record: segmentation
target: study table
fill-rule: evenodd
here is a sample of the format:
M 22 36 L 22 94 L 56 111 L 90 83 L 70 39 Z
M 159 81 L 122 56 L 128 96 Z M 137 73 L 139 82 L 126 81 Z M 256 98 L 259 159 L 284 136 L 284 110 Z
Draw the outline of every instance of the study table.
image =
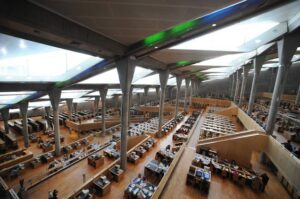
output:
M 124 192 L 124 198 L 127 199 L 138 199 L 136 198 L 143 199 L 150 199 L 156 189 L 156 187 L 150 183 L 148 182 L 143 181 L 141 178 L 135 178 L 128 186 Z
M 118 165 L 117 165 L 113 166 L 113 167 L 109 169 L 110 173 L 112 176 L 114 181 L 118 182 L 123 178 L 124 174 L 124 170 L 120 169 L 120 166 Z
M 161 163 L 156 160 L 151 160 L 145 167 L 144 173 L 145 177 L 147 177 L 153 175 L 159 178 L 160 179 L 162 178 L 168 169 L 169 168 L 165 166 Z
M 93 181 L 93 183 L 96 189 L 97 193 L 101 196 L 103 196 L 111 190 L 111 183 L 107 178 L 106 176 L 100 176 L 100 178 L 98 179 Z

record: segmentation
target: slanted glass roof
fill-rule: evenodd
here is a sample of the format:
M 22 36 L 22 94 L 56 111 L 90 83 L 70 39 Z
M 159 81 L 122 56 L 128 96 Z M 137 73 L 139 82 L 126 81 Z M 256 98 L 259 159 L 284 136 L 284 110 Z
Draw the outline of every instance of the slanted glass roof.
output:
M 33 102 L 29 102 L 29 105 L 27 106 L 36 108 L 41 107 L 47 107 L 51 106 L 51 102 L 49 101 L 37 101 Z
M 8 105 L 17 103 L 28 97 L 32 94 L 36 92 L 0 92 L 0 104 L 3 105 Z
M 61 94 L 61 99 L 70 99 L 79 98 L 92 91 L 90 90 L 63 90 Z M 50 95 L 46 95 L 40 98 L 41 99 L 50 99 L 49 96 Z
M 253 51 L 248 53 L 243 53 L 231 54 L 218 57 L 211 59 L 206 60 L 195 64 L 192 66 L 230 66 L 238 66 L 244 64 L 244 62 L 256 55 L 256 53 L 257 52 Z
M 240 22 L 210 33 L 182 43 L 172 47 L 170 49 L 192 50 L 206 50 L 240 52 L 248 52 L 256 49 L 260 46 L 271 41 L 287 32 L 288 30 L 288 22 L 293 20 L 293 16 L 294 18 L 299 13 L 300 5 L 300 1 L 295 1 L 291 3 L 258 15 L 246 20 Z M 212 24 L 213 28 L 218 26 L 218 24 Z
M 132 83 L 135 85 L 160 85 L 159 74 L 153 74 L 155 75 L 151 75 L 140 79 Z
M 119 84 L 119 76 L 116 68 L 110 70 L 92 77 L 86 80 L 79 82 L 79 84 Z M 143 68 L 138 66 L 136 66 L 132 82 L 134 82 L 140 79 L 153 72 L 152 70 Z
M 102 58 L 96 57 L 50 46 L 43 44 L 22 39 L 0 33 L 0 82 L 16 82 L 20 81 L 25 82 L 51 82 L 64 81 L 76 75 L 99 62 L 103 60 Z

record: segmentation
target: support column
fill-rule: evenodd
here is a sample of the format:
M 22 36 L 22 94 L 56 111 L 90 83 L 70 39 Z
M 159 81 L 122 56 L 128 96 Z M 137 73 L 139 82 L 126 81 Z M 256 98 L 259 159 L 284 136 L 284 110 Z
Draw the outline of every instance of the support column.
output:
M 106 129 L 105 119 L 106 109 L 106 102 L 107 90 L 109 89 L 105 88 L 102 88 L 98 91 L 100 92 L 101 102 L 101 111 L 102 127 L 102 135 L 105 135 Z
M 118 106 L 119 101 L 118 103 L 119 99 L 119 96 L 118 95 L 114 95 L 113 99 L 114 103 L 114 107 L 117 109 L 119 109 L 119 104 Z
M 298 89 L 298 90 L 295 102 L 295 106 L 298 108 L 300 105 L 300 83 Z
M 74 113 L 77 114 L 78 112 L 78 108 L 77 110 L 78 106 L 78 103 L 73 103 Z
M 241 73 L 239 69 L 236 73 L 236 85 L 234 97 L 234 103 L 237 104 L 237 100 L 239 93 L 239 89 L 240 79 Z
M 3 109 L 2 108 L 1 113 L 4 124 L 4 129 L 6 134 L 9 134 L 9 127 L 8 123 L 9 117 L 9 109 L 7 108 Z
M 49 91 L 49 95 L 51 104 L 52 105 L 53 113 L 54 132 L 55 134 L 55 152 L 56 156 L 59 156 L 61 153 L 60 135 L 59 117 L 59 103 L 61 94 L 61 90 L 60 89 L 54 88 L 53 90 Z
M 24 138 L 24 144 L 25 148 L 28 148 L 29 146 L 29 141 L 28 124 L 27 118 L 28 108 L 28 102 L 21 102 L 20 105 L 20 111 L 22 119 L 23 134 Z
M 250 115 L 251 115 L 253 108 L 255 100 L 256 95 L 256 91 L 257 83 L 262 66 L 264 62 L 265 57 L 263 56 L 258 56 L 253 59 L 254 68 L 254 73 L 252 83 L 251 91 L 249 99 L 247 114 Z
M 299 41 L 299 36 L 295 35 L 289 35 L 284 37 L 284 38 L 277 42 L 278 55 L 279 61 L 279 65 L 275 84 L 274 88 L 270 107 L 268 117 L 266 129 L 267 134 L 271 135 L 273 132 L 276 119 L 277 111 L 280 100 L 283 93 L 287 77 L 288 71 L 291 65 L 291 60 L 296 50 L 297 46 L 300 42 Z
M 189 106 L 192 107 L 192 100 L 193 94 L 194 84 L 194 80 L 191 80 L 190 92 L 189 101 Z
M 155 99 L 159 100 L 160 96 L 159 95 L 160 91 L 159 93 L 160 89 L 159 91 L 160 87 L 156 87 L 155 90 L 156 88 L 156 94 L 157 98 Z
M 247 81 L 248 75 L 250 68 L 248 65 L 244 65 L 246 66 L 243 66 L 243 71 L 242 80 L 242 84 L 240 93 L 240 97 L 238 106 L 241 107 L 244 97 L 245 89 Z
M 188 112 L 188 93 L 190 81 L 190 79 L 185 79 L 185 90 L 184 105 L 184 111 L 187 112 Z
M 146 105 L 148 96 L 149 87 L 144 87 L 144 100 L 143 101 L 144 105 Z
M 121 158 L 120 156 L 121 162 L 121 168 L 125 170 L 127 169 L 127 142 L 128 130 L 129 108 L 129 97 L 130 89 L 132 81 L 135 68 L 135 60 L 133 60 L 129 58 L 118 61 L 117 63 L 116 63 L 119 76 L 121 91 L 122 89 L 122 96 L 121 117 Z
M 177 88 L 176 91 L 176 102 L 175 113 L 175 117 L 177 117 L 178 113 L 179 105 L 180 91 L 181 86 L 182 82 L 182 78 L 180 77 L 176 77 Z
M 231 90 L 230 97 L 232 101 L 234 97 L 235 87 L 235 83 L 236 83 L 235 79 L 236 73 L 233 73 L 232 76 L 232 81 Z
M 160 86 L 160 100 L 159 115 L 158 128 L 158 132 L 157 136 L 159 137 L 163 136 L 161 134 L 163 120 L 164 114 L 164 109 L 165 95 L 166 87 L 169 75 L 169 71 L 168 70 L 164 70 L 159 72 Z
M 276 68 L 271 68 L 270 71 L 271 72 L 270 76 L 270 80 L 268 90 L 268 92 L 272 92 L 274 88 L 276 77 L 276 76 L 278 69 Z
M 141 104 L 141 98 L 140 93 L 137 93 L 137 103 L 139 107 Z
M 66 101 L 68 109 L 69 116 L 69 120 L 72 116 L 73 108 L 73 99 L 67 99 Z
M 48 126 L 47 130 L 53 130 L 52 127 L 50 119 L 50 107 L 45 107 L 46 118 L 47 124 L 47 128 Z
M 94 100 L 94 108 L 93 106 L 94 110 L 94 114 L 97 115 L 98 115 L 99 110 L 99 106 L 100 96 L 96 96 Z

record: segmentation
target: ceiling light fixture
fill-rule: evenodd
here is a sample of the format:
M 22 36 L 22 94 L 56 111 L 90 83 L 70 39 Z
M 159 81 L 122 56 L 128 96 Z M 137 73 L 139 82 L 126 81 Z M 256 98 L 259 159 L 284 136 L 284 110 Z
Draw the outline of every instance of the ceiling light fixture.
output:
M 7 52 L 6 48 L 3 47 L 1 50 L 2 54 L 5 55 L 7 54 Z
M 218 24 L 213 23 L 215 24 L 212 24 L 212 27 L 214 27 Z

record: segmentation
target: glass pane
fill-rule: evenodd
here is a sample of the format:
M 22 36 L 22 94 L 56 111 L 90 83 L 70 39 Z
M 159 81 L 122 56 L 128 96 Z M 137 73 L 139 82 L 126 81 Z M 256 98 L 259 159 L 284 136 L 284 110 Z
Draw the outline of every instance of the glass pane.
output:
M 1 49 L 0 58 L 0 81 L 5 82 L 16 81 L 23 81 L 53 82 L 66 80 L 78 74 L 88 68 L 103 60 L 102 58 L 92 56 L 58 48 L 34 42 L 3 34 L 0 33 L 0 45 Z

